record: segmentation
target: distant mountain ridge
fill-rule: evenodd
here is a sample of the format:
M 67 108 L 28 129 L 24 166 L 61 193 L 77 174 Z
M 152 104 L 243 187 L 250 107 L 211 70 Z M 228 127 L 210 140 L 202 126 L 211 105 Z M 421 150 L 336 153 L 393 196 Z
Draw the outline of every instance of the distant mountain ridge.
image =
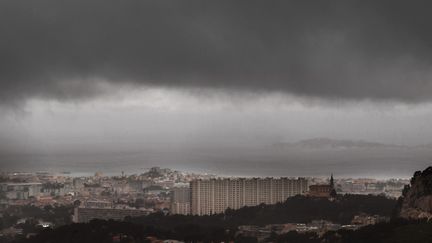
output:
M 405 146 L 390 144 L 386 144 L 374 142 L 365 141 L 361 140 L 342 140 L 326 138 L 315 138 L 311 139 L 302 140 L 294 143 L 278 143 L 274 144 L 275 147 L 280 148 L 292 148 L 315 149 L 333 149 L 354 148 L 403 148 L 407 146 Z

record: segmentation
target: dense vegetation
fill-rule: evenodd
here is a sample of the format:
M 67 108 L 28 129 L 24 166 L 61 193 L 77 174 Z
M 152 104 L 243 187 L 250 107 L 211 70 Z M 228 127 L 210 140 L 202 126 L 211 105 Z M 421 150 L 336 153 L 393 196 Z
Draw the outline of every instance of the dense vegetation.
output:
M 13 226 L 18 229 L 22 229 L 23 234 L 25 235 L 33 233 L 36 233 L 41 230 L 42 227 L 39 225 L 39 221 L 48 222 L 52 223 L 57 226 L 67 225 L 72 223 L 71 219 L 71 215 L 73 211 L 73 206 L 51 206 L 49 205 L 42 208 L 29 205 L 24 206 L 14 206 L 10 207 L 5 211 L 2 214 L 0 218 L 0 231 Z M 9 242 L 10 238 L 6 236 L 0 236 L 0 242 Z M 17 223 L 19 219 L 21 222 Z
M 257 239 L 244 237 L 244 238 L 235 237 L 234 232 L 221 228 L 206 229 L 197 225 L 190 225 L 178 226 L 176 232 L 162 230 L 156 227 L 150 226 L 145 226 L 127 222 L 95 220 L 87 224 L 74 224 L 67 226 L 60 227 L 54 230 L 45 230 L 35 237 L 21 242 L 28 243 L 55 243 L 59 242 L 78 243 L 108 243 L 115 242 L 116 237 L 122 240 L 118 242 L 137 243 L 144 243 L 148 242 L 147 237 L 151 236 L 166 239 L 179 239 L 189 242 L 219 242 L 233 240 L 236 242 L 242 242 L 253 243 Z M 330 231 L 320 237 L 313 233 L 298 233 L 294 231 L 281 235 L 272 235 L 267 241 L 272 242 L 303 243 L 360 243 L 369 242 L 378 243 L 382 242 L 403 243 L 415 243 L 432 242 L 432 224 L 425 221 L 409 221 L 397 219 L 387 223 L 382 223 L 364 227 L 356 231 L 342 230 L 335 232 Z
M 320 237 L 313 233 L 305 234 L 300 234 L 296 232 L 292 232 L 282 235 L 274 235 L 268 240 L 273 242 L 306 243 L 362 243 L 366 242 L 377 243 L 419 243 L 432 242 L 432 223 L 424 221 L 409 221 L 401 219 L 397 219 L 387 223 L 382 223 L 375 225 L 366 226 L 355 231 L 346 230 L 330 231 Z
M 313 198 L 302 196 L 298 196 L 287 199 L 284 203 L 280 203 L 272 205 L 262 205 L 251 207 L 246 207 L 236 210 L 232 210 L 228 209 L 224 214 L 219 214 L 208 216 L 185 216 L 181 215 L 165 216 L 165 217 L 160 214 L 154 214 L 147 216 L 129 219 L 128 221 L 144 225 L 157 225 L 160 227 L 170 229 L 176 226 L 180 222 L 183 224 L 192 224 L 218 226 L 227 227 L 236 227 L 239 225 L 257 225 L 262 226 L 268 224 L 273 224 L 294 222 L 299 223 L 306 223 L 316 219 L 320 219 L 329 220 L 336 223 L 348 224 L 355 214 L 364 213 L 374 215 L 391 216 L 392 211 L 396 204 L 396 200 L 388 198 L 384 196 L 360 195 L 340 195 L 336 200 L 332 201 L 322 198 Z
M 175 230 L 171 231 L 162 230 L 156 226 L 146 226 L 127 222 L 94 220 L 86 224 L 74 224 L 67 226 L 63 226 L 53 230 L 43 230 L 36 236 L 28 240 L 24 240 L 21 242 L 32 243 L 56 243 L 60 242 L 77 243 L 107 243 L 114 242 L 113 238 L 120 236 L 121 242 L 136 243 L 149 242 L 145 239 L 150 236 L 165 239 L 181 239 L 190 242 L 203 241 L 208 242 L 212 241 L 217 242 L 225 241 L 233 238 L 233 232 L 229 232 L 222 228 L 210 228 L 206 229 L 197 225 L 186 225 L 182 226 L 179 224 Z
M 29 205 L 25 206 L 14 206 L 9 208 L 4 212 L 0 218 L 0 229 L 6 228 L 11 226 L 16 223 L 17 220 L 24 218 L 41 220 L 52 223 L 55 225 L 63 225 L 72 223 L 71 219 L 71 215 L 73 212 L 73 206 L 51 206 L 49 205 L 42 208 Z

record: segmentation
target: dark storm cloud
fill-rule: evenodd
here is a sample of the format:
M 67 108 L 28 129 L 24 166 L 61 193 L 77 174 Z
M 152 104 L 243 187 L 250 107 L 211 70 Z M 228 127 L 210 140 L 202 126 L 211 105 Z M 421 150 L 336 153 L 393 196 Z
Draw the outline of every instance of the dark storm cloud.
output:
M 103 90 L 95 80 L 105 80 L 114 84 L 139 84 L 175 87 L 221 88 L 262 92 L 280 91 L 296 95 L 329 98 L 394 100 L 410 102 L 429 101 L 432 97 L 432 75 L 431 66 L 432 20 L 430 1 L 215 1 L 129 1 L 109 0 L 37 1 L 3 0 L 0 4 L 0 102 L 4 104 L 17 102 L 34 97 L 69 99 L 93 97 Z

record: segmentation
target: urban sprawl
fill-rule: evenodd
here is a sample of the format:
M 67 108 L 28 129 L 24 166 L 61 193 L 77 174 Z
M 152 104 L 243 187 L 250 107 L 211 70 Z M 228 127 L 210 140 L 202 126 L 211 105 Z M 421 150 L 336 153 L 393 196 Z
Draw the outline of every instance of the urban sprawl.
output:
M 285 177 L 277 178 L 259 178 L 219 177 L 215 175 L 183 172 L 169 169 L 153 167 L 140 174 L 111 176 L 98 172 L 91 176 L 73 176 L 68 173 L 50 173 L 46 172 L 28 173 L 20 172 L 8 173 L 4 172 L 0 176 L 0 214 L 4 220 L 9 219 L 8 223 L 3 223 L 0 235 L 16 235 L 23 234 L 23 229 L 18 226 L 31 220 L 41 227 L 54 227 L 64 223 L 69 220 L 54 220 L 50 221 L 46 218 L 38 218 L 34 215 L 30 218 L 25 214 L 24 209 L 33 209 L 51 210 L 62 207 L 71 208 L 70 222 L 88 222 L 94 219 L 107 219 L 122 220 L 126 217 L 134 217 L 147 215 L 156 212 L 167 214 L 200 215 L 206 215 L 222 213 L 227 209 L 237 209 L 247 206 L 254 206 L 262 204 L 273 204 L 285 201 L 289 197 L 301 195 L 332 198 L 332 193 L 345 194 L 379 194 L 395 198 L 399 197 L 405 185 L 409 183 L 409 179 L 391 179 L 383 180 L 360 178 L 334 178 L 330 174 L 328 178 L 308 177 L 289 178 Z M 288 222 L 284 224 L 262 226 L 246 225 L 239 227 L 238 233 L 258 237 L 266 237 L 273 232 L 278 234 L 294 230 L 298 232 L 307 232 L 312 231 L 317 233 L 344 228 L 356 228 L 366 225 L 387 220 L 377 215 L 358 215 L 353 220 L 351 225 L 341 225 L 318 219 L 307 224 Z

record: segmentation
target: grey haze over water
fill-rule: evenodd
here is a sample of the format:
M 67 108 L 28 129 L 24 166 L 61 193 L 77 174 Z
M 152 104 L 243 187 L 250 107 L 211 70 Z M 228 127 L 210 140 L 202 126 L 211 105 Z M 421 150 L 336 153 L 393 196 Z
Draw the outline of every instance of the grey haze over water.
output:
M 187 172 L 194 172 L 215 174 L 221 176 L 256 176 L 260 177 L 269 176 L 328 176 L 331 172 L 340 177 L 366 177 L 379 178 L 410 177 L 415 170 L 419 170 L 429 165 L 432 154 L 432 147 L 402 148 L 391 147 L 379 148 L 317 148 L 319 149 L 269 146 L 258 148 L 193 148 L 145 149 L 141 151 L 126 151 L 114 153 L 105 151 L 80 154 L 75 153 L 69 154 L 33 154 L 7 157 L 2 157 L 2 163 L 6 162 L 8 171 L 32 171 L 71 172 L 75 174 L 92 174 L 97 171 L 101 171 L 107 174 L 119 174 L 123 171 L 128 174 L 135 174 L 140 173 L 153 166 L 167 167 Z
M 178 1 L 54 0 L 28 1 L 0 0 L 0 161 L 1 171 L 28 170 L 134 172 L 146 167 L 157 166 L 227 175 L 268 176 L 327 175 L 331 173 L 356 176 L 406 176 L 431 164 L 432 122 L 432 23 L 431 1 L 366 0 L 302 1 Z M 316 149 L 293 147 L 275 146 L 319 137 L 398 145 Z
M 347 176 L 389 177 L 399 176 L 409 177 L 413 172 L 429 165 L 432 158 L 431 134 L 432 112 L 429 105 L 401 105 L 360 102 L 339 104 L 290 98 L 274 95 L 237 99 L 221 95 L 204 98 L 162 89 L 158 90 L 129 91 L 114 97 L 74 104 L 49 101 L 32 101 L 23 113 L 5 115 L 0 123 L 1 144 L 0 163 L 2 170 L 13 170 L 91 172 L 95 171 L 136 173 L 144 168 L 159 166 L 188 171 L 204 172 L 222 175 L 261 176 L 306 176 L 335 174 Z M 333 139 L 312 139 L 317 137 L 325 137 Z M 356 140 L 373 141 L 360 143 Z M 307 139 L 302 143 L 296 142 Z

